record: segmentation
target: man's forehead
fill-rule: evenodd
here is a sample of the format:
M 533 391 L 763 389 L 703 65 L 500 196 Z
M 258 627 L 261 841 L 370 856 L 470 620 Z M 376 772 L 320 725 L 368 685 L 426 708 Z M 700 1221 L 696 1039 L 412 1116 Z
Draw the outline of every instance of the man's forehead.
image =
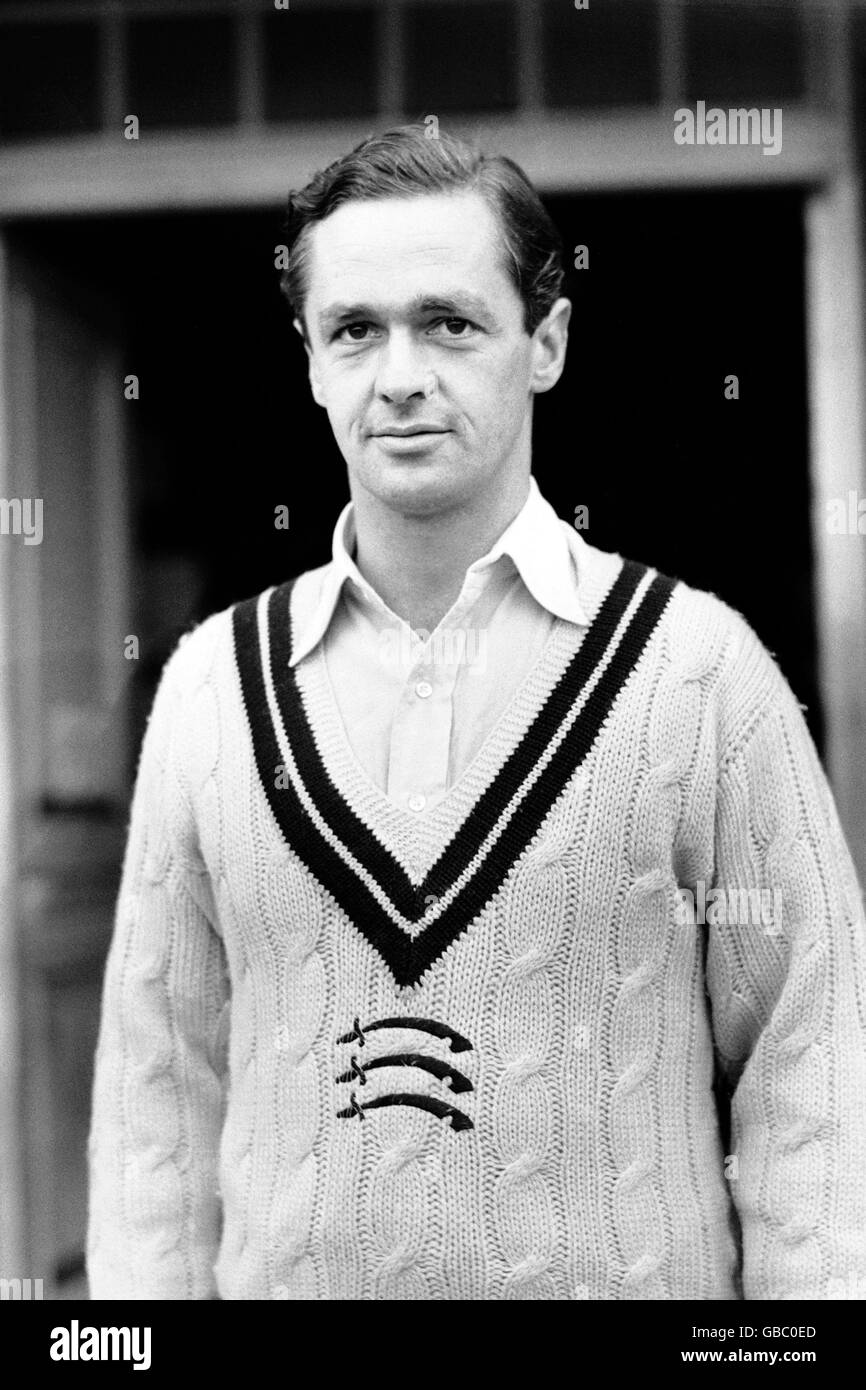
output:
M 476 274 L 497 258 L 495 244 L 498 230 L 495 218 L 480 195 L 470 193 L 348 202 L 311 229 L 311 279 L 329 287 L 339 280 L 378 283 L 400 271 L 409 276 L 453 273 L 459 265 Z

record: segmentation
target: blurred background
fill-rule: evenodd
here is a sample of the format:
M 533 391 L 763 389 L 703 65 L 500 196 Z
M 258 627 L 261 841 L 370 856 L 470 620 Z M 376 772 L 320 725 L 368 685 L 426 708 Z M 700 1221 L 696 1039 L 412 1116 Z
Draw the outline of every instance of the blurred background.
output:
M 329 558 L 332 526 L 349 492 L 325 416 L 309 399 L 304 358 L 273 268 L 286 192 L 372 131 L 425 119 L 519 160 L 539 188 L 563 234 L 574 318 L 565 380 L 536 406 L 534 469 L 542 490 L 565 520 L 588 507 L 587 539 L 715 592 L 747 616 L 793 685 L 825 763 L 862 881 L 866 884 L 866 466 L 864 456 L 862 173 L 866 110 L 866 4 L 841 0 L 492 0 L 114 0 L 0 0 L 0 1030 L 0 1276 L 41 1279 L 46 1299 L 85 1296 L 86 1135 L 101 986 L 140 738 L 160 668 L 182 632 L 204 615 Z M 781 111 L 782 147 L 677 145 L 674 112 L 698 104 Z M 42 500 L 43 534 L 27 538 L 16 502 Z M 273 524 L 279 506 L 290 509 L 287 530 Z

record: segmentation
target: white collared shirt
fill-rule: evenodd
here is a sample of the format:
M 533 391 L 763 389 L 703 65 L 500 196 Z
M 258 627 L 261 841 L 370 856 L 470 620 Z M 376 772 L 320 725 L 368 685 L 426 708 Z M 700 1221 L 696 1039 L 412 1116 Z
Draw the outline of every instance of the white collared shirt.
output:
M 458 598 L 427 640 L 388 607 L 361 574 L 352 557 L 355 540 L 353 503 L 347 504 L 335 525 L 331 562 L 324 575 L 318 604 L 294 643 L 292 665 L 298 665 L 322 646 L 330 683 L 350 746 L 367 775 L 400 807 L 421 814 L 434 807 L 466 769 L 538 657 L 556 618 L 586 627 L 588 620 L 580 598 L 580 569 L 588 548 L 578 533 L 558 517 L 531 477 L 525 505 L 486 555 L 469 566 Z

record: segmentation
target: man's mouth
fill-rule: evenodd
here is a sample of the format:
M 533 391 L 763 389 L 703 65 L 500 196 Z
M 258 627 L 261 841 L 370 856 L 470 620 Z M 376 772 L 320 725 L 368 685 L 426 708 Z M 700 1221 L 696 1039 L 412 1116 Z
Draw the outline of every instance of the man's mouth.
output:
M 417 423 L 409 425 L 394 425 L 372 432 L 374 437 L 386 437 L 405 438 L 423 434 L 439 434 L 449 432 L 446 428 L 432 424 L 422 423 Z

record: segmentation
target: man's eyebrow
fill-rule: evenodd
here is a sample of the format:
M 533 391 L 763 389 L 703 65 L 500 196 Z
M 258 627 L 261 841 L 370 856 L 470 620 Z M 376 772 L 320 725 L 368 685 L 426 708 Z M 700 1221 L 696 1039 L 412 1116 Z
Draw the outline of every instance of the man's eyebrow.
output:
M 455 316 L 465 316 L 487 320 L 492 316 L 492 311 L 482 298 L 468 291 L 457 290 L 434 294 L 417 296 L 407 305 L 409 317 L 438 312 Z M 321 312 L 318 317 L 319 327 L 323 334 L 348 322 L 374 319 L 381 316 L 382 310 L 368 303 L 336 303 Z
M 347 321 L 368 319 L 375 316 L 375 311 L 372 306 L 360 303 L 354 304 L 343 304 L 337 303 L 320 312 L 318 316 L 318 324 L 323 333 L 327 330 Z
M 468 291 L 457 291 L 421 296 L 412 301 L 410 305 L 410 312 L 423 313 L 442 311 L 458 314 L 460 313 L 477 317 L 490 317 L 491 310 L 482 298 Z

